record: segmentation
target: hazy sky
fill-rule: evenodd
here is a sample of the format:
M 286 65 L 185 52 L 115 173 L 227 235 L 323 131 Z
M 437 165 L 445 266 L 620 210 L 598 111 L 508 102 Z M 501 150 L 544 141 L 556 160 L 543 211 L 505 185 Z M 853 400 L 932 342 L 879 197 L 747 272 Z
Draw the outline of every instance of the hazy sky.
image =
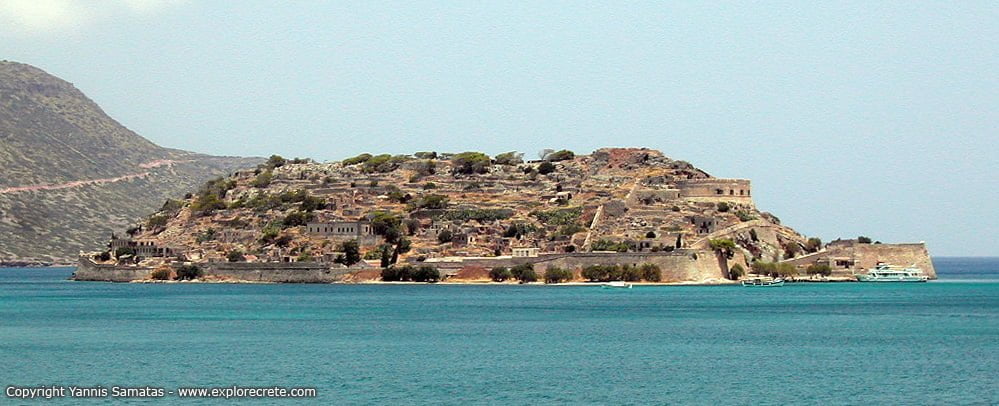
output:
M 29 63 L 74 83 L 121 123 L 161 145 L 214 154 L 306 156 L 327 161 L 366 152 L 457 151 L 463 150 L 535 152 L 548 147 L 587 152 L 602 146 L 646 146 L 689 161 L 716 176 L 752 178 L 757 205 L 803 233 L 829 239 L 862 235 L 885 241 L 927 241 L 933 255 L 998 255 L 999 97 L 999 3 L 994 1 L 920 2 L 756 2 L 752 3 L 491 1 L 431 2 L 224 2 L 4 0 L 0 2 L 0 58 Z

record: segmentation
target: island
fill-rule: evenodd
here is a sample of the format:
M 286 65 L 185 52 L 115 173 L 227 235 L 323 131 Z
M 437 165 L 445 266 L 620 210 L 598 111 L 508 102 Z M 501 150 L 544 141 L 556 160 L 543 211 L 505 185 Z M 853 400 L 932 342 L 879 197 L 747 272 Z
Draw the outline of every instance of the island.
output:
M 105 249 L 81 253 L 73 280 L 124 282 L 188 281 L 217 282 L 330 283 L 437 282 L 464 283 L 556 283 L 621 280 L 642 283 L 730 283 L 755 275 L 807 281 L 849 281 L 856 273 L 882 263 L 918 266 L 930 278 L 937 277 L 925 243 L 884 243 L 865 237 L 827 242 L 804 235 L 783 224 L 776 215 L 757 209 L 749 179 L 716 178 L 691 164 L 646 148 L 602 148 L 584 156 L 568 150 L 542 150 L 531 161 L 515 151 L 489 156 L 481 152 L 360 155 L 333 163 L 273 156 L 261 165 L 212 180 L 182 198 L 165 201 L 162 208 L 131 228 L 113 231 Z

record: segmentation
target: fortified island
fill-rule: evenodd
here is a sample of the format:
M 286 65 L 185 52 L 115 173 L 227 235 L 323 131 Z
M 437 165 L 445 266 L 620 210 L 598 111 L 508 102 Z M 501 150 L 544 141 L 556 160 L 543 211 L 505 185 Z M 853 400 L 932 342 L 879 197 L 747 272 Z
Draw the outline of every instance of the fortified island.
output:
M 511 282 L 555 282 L 624 280 L 657 283 L 721 283 L 759 274 L 809 280 L 853 280 L 853 274 L 882 262 L 917 266 L 930 278 L 937 277 L 924 243 L 886 244 L 863 237 L 824 244 L 786 226 L 775 216 L 755 207 L 750 180 L 716 178 L 686 162 L 669 158 L 658 151 L 642 148 L 604 148 L 582 156 L 567 150 L 541 152 L 538 160 L 525 161 L 520 153 L 510 152 L 491 157 L 478 152 L 449 153 L 419 152 L 411 155 L 363 154 L 339 162 L 319 163 L 306 159 L 289 160 L 275 156 L 257 167 L 213 180 L 181 199 L 168 201 L 142 223 L 112 235 L 105 250 L 81 254 L 74 280 L 126 282 L 177 280 L 312 283 L 396 281 Z

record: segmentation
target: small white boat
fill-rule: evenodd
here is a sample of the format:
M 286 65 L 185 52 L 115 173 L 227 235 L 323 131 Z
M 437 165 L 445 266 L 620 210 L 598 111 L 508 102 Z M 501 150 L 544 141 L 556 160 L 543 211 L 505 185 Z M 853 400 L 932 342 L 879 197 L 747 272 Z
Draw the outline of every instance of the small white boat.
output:
M 780 287 L 784 285 L 784 280 L 781 278 L 777 278 L 772 280 L 759 278 L 754 278 L 756 279 L 744 280 L 742 282 L 742 286 L 747 287 Z
M 866 274 L 856 274 L 855 276 L 859 282 L 927 282 L 928 278 L 926 275 L 923 275 L 921 269 L 914 267 L 909 267 L 903 268 L 882 263 L 878 263 L 873 269 L 869 269 Z
M 633 284 L 622 281 L 613 281 L 605 283 L 601 286 L 604 288 L 623 288 L 628 289 L 632 288 Z

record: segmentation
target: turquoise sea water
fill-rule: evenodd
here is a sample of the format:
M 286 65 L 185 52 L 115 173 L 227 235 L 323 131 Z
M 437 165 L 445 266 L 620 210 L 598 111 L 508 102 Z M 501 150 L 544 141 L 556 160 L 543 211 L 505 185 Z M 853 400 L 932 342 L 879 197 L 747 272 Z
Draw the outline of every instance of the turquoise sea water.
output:
M 66 281 L 73 269 L 0 269 L 0 385 L 195 386 L 302 386 L 318 388 L 319 397 L 305 402 L 323 404 L 415 403 L 478 404 L 999 404 L 999 259 L 942 258 L 935 261 L 941 280 L 923 284 L 791 284 L 779 289 L 749 289 L 732 286 L 694 287 L 639 287 L 629 290 L 546 286 L 118 284 Z M 235 403 L 217 399 L 185 400 L 167 397 L 162 403 Z M 265 399 L 254 403 L 293 404 L 303 400 Z

